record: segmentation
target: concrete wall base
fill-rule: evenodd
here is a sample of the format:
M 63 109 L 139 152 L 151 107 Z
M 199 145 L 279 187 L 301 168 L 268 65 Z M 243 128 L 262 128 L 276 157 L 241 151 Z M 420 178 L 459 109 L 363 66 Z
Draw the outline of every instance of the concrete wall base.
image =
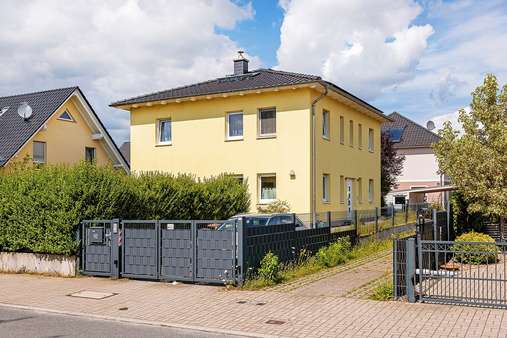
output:
M 75 277 L 77 270 L 77 260 L 75 256 L 68 256 L 48 254 L 25 253 L 9 252 L 0 252 L 0 272 L 13 273 L 30 273 L 54 275 L 66 277 Z

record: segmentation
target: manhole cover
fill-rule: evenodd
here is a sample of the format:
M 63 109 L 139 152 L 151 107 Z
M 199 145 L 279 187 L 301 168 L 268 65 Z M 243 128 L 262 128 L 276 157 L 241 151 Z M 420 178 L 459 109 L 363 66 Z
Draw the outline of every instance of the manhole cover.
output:
M 83 298 L 92 299 L 96 299 L 98 300 L 108 298 L 117 295 L 117 293 L 100 292 L 84 290 L 74 293 L 67 295 L 71 297 Z
M 269 320 L 265 322 L 266 324 L 279 325 L 285 324 L 285 322 L 284 321 L 276 320 Z

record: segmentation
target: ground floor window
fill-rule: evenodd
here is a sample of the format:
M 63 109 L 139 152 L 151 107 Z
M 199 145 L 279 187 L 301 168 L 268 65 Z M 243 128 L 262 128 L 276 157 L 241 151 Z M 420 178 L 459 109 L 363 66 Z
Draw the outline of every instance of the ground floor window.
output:
M 374 187 L 374 183 L 373 179 L 369 179 L 368 190 L 368 200 L 371 204 L 373 201 Z
M 322 194 L 322 198 L 323 202 L 329 202 L 329 186 L 330 178 L 329 174 L 323 174 L 322 181 L 322 190 L 323 188 Z
M 96 159 L 96 149 L 92 147 L 85 147 L 85 160 L 90 163 L 94 163 Z
M 276 174 L 261 174 L 258 181 L 259 191 L 259 203 L 269 203 L 273 201 L 277 198 L 276 195 Z

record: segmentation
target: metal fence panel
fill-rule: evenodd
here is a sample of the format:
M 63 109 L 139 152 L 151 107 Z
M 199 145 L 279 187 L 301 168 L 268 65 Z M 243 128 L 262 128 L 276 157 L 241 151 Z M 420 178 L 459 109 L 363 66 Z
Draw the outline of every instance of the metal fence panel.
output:
M 161 234 L 160 251 L 160 276 L 162 279 L 171 280 L 191 281 L 194 279 L 193 268 L 193 250 L 192 221 L 180 221 L 162 220 L 160 223 Z
M 152 221 L 126 220 L 122 222 L 123 226 L 122 261 L 122 276 L 130 277 L 154 279 L 158 279 L 158 221 Z

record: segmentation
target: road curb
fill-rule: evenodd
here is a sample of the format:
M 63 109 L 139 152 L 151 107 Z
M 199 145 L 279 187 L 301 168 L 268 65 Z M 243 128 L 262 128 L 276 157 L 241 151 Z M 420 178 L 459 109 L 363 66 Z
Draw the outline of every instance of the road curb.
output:
M 57 314 L 95 319 L 118 322 L 155 326 L 198 331 L 210 333 L 218 333 L 228 335 L 232 335 L 248 337 L 269 338 L 273 338 L 278 336 L 262 334 L 253 332 L 249 332 L 234 330 L 230 330 L 200 326 L 154 321 L 150 321 L 132 318 L 107 316 L 80 312 L 75 312 L 58 310 L 14 304 L 0 302 L 0 306 L 10 308 L 35 311 L 44 313 Z

